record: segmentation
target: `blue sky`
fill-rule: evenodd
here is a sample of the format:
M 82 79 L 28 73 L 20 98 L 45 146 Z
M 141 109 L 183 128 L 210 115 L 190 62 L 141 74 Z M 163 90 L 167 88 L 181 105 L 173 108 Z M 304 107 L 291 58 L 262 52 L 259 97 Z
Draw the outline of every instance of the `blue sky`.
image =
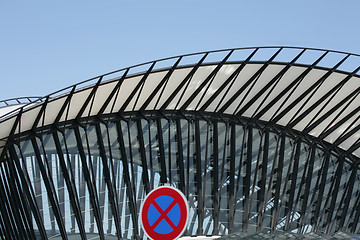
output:
M 105 0 L 101 1 L 87 0 L 65 0 L 39 1 L 0 0 L 0 49 L 1 99 L 26 96 L 42 96 L 76 83 L 101 74 L 147 61 L 194 52 L 228 48 L 258 46 L 295 46 L 320 48 L 350 52 L 360 54 L 360 35 L 358 26 L 360 22 L 360 1 L 356 0 L 347 1 L 319 0 L 287 1 L 278 0 L 268 1 L 258 1 L 224 0 L 220 1 L 204 0 L 192 0 L 176 1 L 166 0 L 139 1 Z

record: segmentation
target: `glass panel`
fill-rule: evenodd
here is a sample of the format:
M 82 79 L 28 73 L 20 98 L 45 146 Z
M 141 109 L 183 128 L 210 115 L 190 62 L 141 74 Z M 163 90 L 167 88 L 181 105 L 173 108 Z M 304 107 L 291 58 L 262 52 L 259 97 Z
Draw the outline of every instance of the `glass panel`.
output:
M 302 142 L 285 135 L 245 124 L 207 120 L 162 118 L 158 119 L 126 119 L 109 122 L 86 124 L 80 128 L 66 128 L 63 132 L 45 133 L 34 139 L 23 140 L 15 148 L 19 163 L 20 171 L 16 177 L 23 173 L 28 180 L 37 208 L 29 211 L 35 233 L 39 235 L 39 228 L 35 220 L 35 212 L 40 217 L 49 237 L 59 237 L 62 226 L 68 235 L 79 237 L 81 230 L 78 221 L 83 223 L 85 233 L 88 238 L 99 237 L 102 230 L 105 238 L 115 237 L 119 229 L 123 239 L 133 239 L 135 234 L 145 240 L 144 234 L 138 221 L 141 204 L 146 194 L 146 185 L 151 189 L 158 187 L 164 181 L 184 191 L 190 206 L 190 221 L 186 235 L 222 235 L 234 232 L 244 232 L 248 233 L 287 231 L 302 233 L 315 230 L 330 233 L 342 229 L 357 231 L 359 214 L 358 207 L 360 197 L 359 173 L 354 171 L 350 161 L 325 150 L 312 143 Z M 7 164 L 2 163 L 1 177 L 8 178 L 5 173 Z M 0 187 L 9 186 L 10 182 L 6 179 Z M 119 221 L 114 220 L 117 213 Z M 61 219 L 56 218 L 57 213 Z

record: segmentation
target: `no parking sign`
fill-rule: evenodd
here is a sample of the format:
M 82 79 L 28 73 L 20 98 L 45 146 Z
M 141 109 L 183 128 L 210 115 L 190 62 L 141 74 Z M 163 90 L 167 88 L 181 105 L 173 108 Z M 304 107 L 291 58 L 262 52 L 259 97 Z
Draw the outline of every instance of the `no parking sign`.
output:
M 187 226 L 189 215 L 189 209 L 187 201 L 181 191 L 173 187 L 167 186 L 163 186 L 151 191 L 145 198 L 140 210 L 140 221 L 144 231 L 149 238 L 155 240 L 173 240 L 179 238 L 184 232 Z

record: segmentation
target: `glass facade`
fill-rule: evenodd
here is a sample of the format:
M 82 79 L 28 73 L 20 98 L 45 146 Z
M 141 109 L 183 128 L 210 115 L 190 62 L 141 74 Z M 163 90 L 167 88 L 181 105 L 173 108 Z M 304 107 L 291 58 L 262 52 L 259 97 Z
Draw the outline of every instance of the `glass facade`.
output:
M 147 193 L 160 185 L 169 184 L 181 190 L 187 197 L 190 209 L 190 221 L 185 235 L 225 235 L 238 232 L 251 234 L 285 232 L 305 233 L 315 231 L 330 234 L 339 231 L 360 232 L 360 173 L 357 165 L 337 151 L 305 137 L 295 136 L 286 130 L 280 131 L 249 119 L 195 114 L 184 115 L 154 112 L 143 115 L 135 114 L 105 116 L 80 122 L 73 121 L 55 128 L 40 130 L 17 135 L 4 153 L 4 160 L 1 164 L 0 175 L 0 232 L 3 239 L 146 239 L 138 221 L 140 206 Z

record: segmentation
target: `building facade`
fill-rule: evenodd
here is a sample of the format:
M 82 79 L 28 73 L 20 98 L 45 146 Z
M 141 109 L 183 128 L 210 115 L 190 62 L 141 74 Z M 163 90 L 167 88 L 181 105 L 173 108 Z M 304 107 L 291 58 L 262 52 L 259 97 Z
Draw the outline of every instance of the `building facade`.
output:
M 360 95 L 360 55 L 325 50 L 284 47 L 232 49 L 192 54 L 159 60 L 123 69 L 85 81 L 41 98 L 7 101 L 1 102 L 0 117 L 0 235 L 2 239 L 145 239 L 139 223 L 139 208 L 147 193 L 158 186 L 169 184 L 181 190 L 189 200 L 190 218 L 185 236 L 218 236 L 241 232 L 249 234 L 285 232 L 334 234 L 338 232 L 358 233 L 360 229 L 360 172 L 358 167 L 360 152 Z

